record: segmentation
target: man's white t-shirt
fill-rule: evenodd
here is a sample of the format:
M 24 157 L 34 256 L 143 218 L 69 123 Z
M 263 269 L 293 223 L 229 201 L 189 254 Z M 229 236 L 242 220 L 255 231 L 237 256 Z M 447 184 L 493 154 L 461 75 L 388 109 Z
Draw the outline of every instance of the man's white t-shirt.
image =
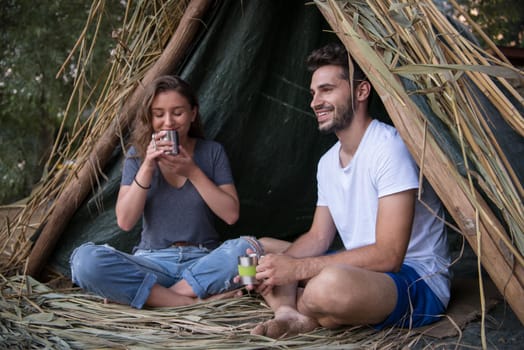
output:
M 341 167 L 339 155 L 341 145 L 339 141 L 321 157 L 317 169 L 318 192 L 317 205 L 328 207 L 337 229 L 346 249 L 349 250 L 375 243 L 375 233 L 378 203 L 379 198 L 406 190 L 419 188 L 418 169 L 396 129 L 377 120 L 373 120 L 367 129 L 351 161 L 345 168 Z M 441 203 L 431 187 L 425 180 L 421 189 L 421 201 L 417 200 L 411 236 L 404 263 L 412 267 L 420 275 L 442 302 L 444 306 L 448 305 L 450 284 L 448 267 L 450 262 Z

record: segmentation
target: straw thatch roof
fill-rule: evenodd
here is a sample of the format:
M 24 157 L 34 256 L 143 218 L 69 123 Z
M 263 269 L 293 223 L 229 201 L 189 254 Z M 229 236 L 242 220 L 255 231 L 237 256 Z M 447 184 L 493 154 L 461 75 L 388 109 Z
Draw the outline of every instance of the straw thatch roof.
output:
M 463 36 L 430 1 L 329 1 L 314 2 L 348 50 L 367 73 L 393 121 L 426 176 L 443 201 L 454 220 L 453 226 L 464 236 L 478 256 L 479 260 L 520 319 L 524 323 L 523 274 L 524 222 L 521 179 L 500 140 L 494 125 L 494 116 L 521 139 L 524 134 L 523 99 L 508 82 L 508 77 L 522 82 L 524 75 L 499 56 L 490 55 Z M 89 193 L 97 190 L 104 180 L 103 168 L 116 146 L 125 142 L 125 133 L 130 124 L 137 95 L 142 84 L 161 74 L 175 72 L 202 23 L 201 19 L 212 1 L 143 1 L 132 10 L 128 8 L 123 30 L 114 34 L 117 42 L 108 74 L 96 83 L 90 82 L 81 66 L 67 115 L 78 122 L 66 145 L 56 145 L 43 182 L 25 204 L 17 207 L 1 232 L 0 270 L 5 275 L 2 296 L 3 327 L 14 329 L 13 338 L 25 332 L 47 344 L 65 348 L 76 339 L 93 347 L 128 346 L 134 333 L 142 333 L 147 349 L 160 339 L 183 339 L 188 348 L 219 348 L 216 338 L 227 331 L 228 339 L 221 339 L 227 349 L 240 340 L 246 341 L 249 320 L 268 317 L 267 309 L 261 308 L 258 298 L 233 302 L 231 308 L 223 301 L 193 309 L 196 317 L 179 314 L 179 309 L 139 312 L 115 305 L 99 307 L 100 300 L 80 294 L 33 293 L 27 286 L 45 287 L 30 279 L 26 281 L 16 274 L 39 275 L 61 232 L 74 212 Z M 369 329 L 359 327 L 350 330 L 313 332 L 304 339 L 269 344 L 267 339 L 250 339 L 246 348 L 274 347 L 285 348 L 325 345 L 325 336 L 341 347 L 386 347 L 413 343 L 415 335 L 407 331 L 392 330 L 374 335 L 371 342 Z M 88 63 L 91 44 L 86 37 L 80 37 L 73 51 Z M 93 26 L 103 13 L 103 0 L 94 0 L 86 26 Z M 230 323 L 229 315 L 218 312 L 223 307 L 240 317 Z M 214 317 L 208 334 L 204 315 Z M 98 88 L 101 92 L 96 101 L 92 101 L 91 93 Z M 89 108 L 89 119 L 80 122 Z M 196 336 L 202 343 L 189 344 Z M 74 158 L 74 166 L 63 166 Z M 470 22 L 480 37 L 482 32 Z M 80 143 L 80 148 L 74 150 L 72 145 Z M 210 334 L 214 341 L 205 338 Z

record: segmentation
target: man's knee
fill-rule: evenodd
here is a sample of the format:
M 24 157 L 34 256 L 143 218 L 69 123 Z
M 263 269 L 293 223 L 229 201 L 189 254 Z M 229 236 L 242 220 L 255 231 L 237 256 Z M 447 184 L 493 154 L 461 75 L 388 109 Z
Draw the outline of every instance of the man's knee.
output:
M 347 265 L 330 265 L 321 270 L 319 274 L 311 279 L 307 284 L 301 299 L 301 306 L 310 313 L 331 313 L 342 305 L 349 307 L 348 303 L 355 299 L 352 296 L 356 281 L 352 279 L 351 271 L 355 269 Z
M 314 277 L 308 282 L 300 299 L 300 307 L 307 313 L 318 313 L 327 312 L 329 308 L 336 304 L 338 291 L 341 287 L 340 281 L 341 275 L 340 267 L 336 266 L 329 266 L 322 269 L 318 275 Z
M 327 266 L 320 271 L 318 275 L 311 279 L 307 286 L 312 285 L 317 293 L 322 293 L 328 296 L 333 296 L 337 293 L 326 293 L 326 291 L 337 291 L 347 288 L 348 285 L 351 285 L 352 276 L 351 271 L 355 269 L 348 265 L 336 264 L 338 265 L 331 265 Z

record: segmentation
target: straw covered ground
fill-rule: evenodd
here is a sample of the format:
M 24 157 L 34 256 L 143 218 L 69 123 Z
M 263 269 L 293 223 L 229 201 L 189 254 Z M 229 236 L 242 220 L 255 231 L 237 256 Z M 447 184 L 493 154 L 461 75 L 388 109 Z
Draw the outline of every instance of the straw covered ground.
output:
M 136 310 L 124 305 L 104 304 L 101 298 L 73 289 L 53 289 L 33 279 L 20 276 L 5 279 L 2 275 L 0 305 L 0 347 L 7 349 L 23 349 L 36 348 L 69 349 L 134 348 L 161 349 L 171 348 L 184 349 L 249 349 L 272 348 L 282 349 L 369 348 L 397 348 L 417 342 L 421 336 L 411 332 L 396 330 L 376 332 L 366 326 L 332 331 L 323 329 L 284 340 L 275 340 L 258 336 L 251 336 L 249 332 L 257 322 L 271 317 L 272 313 L 259 298 L 250 296 L 202 303 L 187 307 Z
M 243 297 L 205 302 L 191 306 L 174 308 L 162 308 L 138 310 L 120 304 L 104 304 L 103 299 L 69 287 L 67 281 L 60 278 L 49 284 L 43 284 L 29 277 L 15 276 L 8 278 L 0 274 L 0 349 L 236 349 L 240 350 L 249 349 L 478 349 L 482 347 L 480 334 L 482 326 L 478 320 L 472 322 L 463 330 L 459 330 L 457 335 L 441 339 L 434 338 L 414 330 L 389 329 L 382 331 L 376 331 L 368 327 L 350 327 L 334 330 L 318 329 L 309 333 L 282 340 L 275 340 L 259 336 L 250 336 L 249 331 L 259 322 L 272 317 L 272 313 L 260 297 L 245 295 Z M 524 328 L 505 303 L 500 303 L 489 314 L 486 326 L 488 349 L 519 349 L 524 339 Z

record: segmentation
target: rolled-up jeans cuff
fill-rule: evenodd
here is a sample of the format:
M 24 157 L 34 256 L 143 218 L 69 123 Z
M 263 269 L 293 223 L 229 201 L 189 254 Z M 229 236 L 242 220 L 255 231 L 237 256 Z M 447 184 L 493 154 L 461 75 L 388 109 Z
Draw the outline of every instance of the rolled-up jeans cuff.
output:
M 182 273 L 182 277 L 191 287 L 197 297 L 202 298 L 221 293 L 240 287 L 240 284 L 233 283 L 233 279 L 238 273 L 238 256 L 245 255 L 248 248 L 255 250 L 256 254 L 260 255 L 264 252 L 261 244 L 254 237 L 244 236 L 236 239 L 232 239 L 225 242 L 206 256 L 201 258 Z
M 139 309 L 143 308 L 143 307 L 147 300 L 151 292 L 152 287 L 156 284 L 157 280 L 157 276 L 151 273 L 147 273 L 144 279 L 130 305 L 135 308 Z
M 254 237 L 252 236 L 243 236 L 240 238 L 242 238 L 248 241 L 255 251 L 255 255 L 256 253 L 259 257 L 265 254 L 263 245 Z
M 190 272 L 186 270 L 182 273 L 183 278 L 189 285 L 191 287 L 197 298 L 202 299 L 208 296 L 206 290 L 193 275 L 193 271 Z

